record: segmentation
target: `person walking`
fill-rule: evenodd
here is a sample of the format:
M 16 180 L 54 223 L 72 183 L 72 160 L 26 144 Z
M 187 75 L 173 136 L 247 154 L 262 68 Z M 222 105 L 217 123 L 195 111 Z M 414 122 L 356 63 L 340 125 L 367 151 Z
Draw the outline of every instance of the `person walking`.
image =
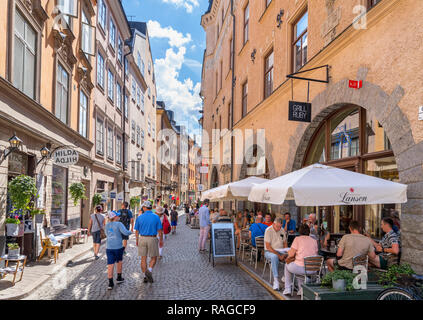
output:
M 124 248 L 122 245 L 122 235 L 129 236 L 131 233 L 131 231 L 127 230 L 125 226 L 119 220 L 119 212 L 111 211 L 108 213 L 109 221 L 106 225 L 105 229 L 107 237 L 107 242 L 106 246 L 108 278 L 109 282 L 108 286 L 108 290 L 112 290 L 114 286 L 113 277 L 114 269 L 114 265 L 117 264 L 117 277 L 116 281 L 118 284 L 123 282 L 124 280 L 122 276 L 122 268 L 123 252 Z
M 178 218 L 178 212 L 176 211 L 176 207 L 175 204 L 172 208 L 170 215 L 171 216 L 171 220 L 172 234 L 174 234 L 176 233 L 176 229 Z
M 133 232 L 134 220 L 132 211 L 128 209 L 129 205 L 126 201 L 122 203 L 121 211 L 120 209 L 119 212 L 120 221 L 125 227 L 127 229 Z M 125 252 L 127 244 L 129 237 L 125 235 L 122 236 L 123 242 L 123 254 L 126 255 L 126 252 Z
M 105 225 L 105 218 L 102 213 L 102 207 L 103 206 L 99 205 L 95 207 L 95 213 L 90 215 L 90 220 L 88 230 L 88 236 L 92 235 L 93 237 L 93 248 L 95 260 L 96 260 L 100 259 L 98 255 L 101 243 L 101 229 L 103 229 Z
M 162 258 L 162 254 L 164 246 L 164 240 L 166 239 L 166 235 L 170 233 L 171 227 L 170 223 L 165 213 L 165 209 L 162 207 L 160 206 L 156 208 L 156 213 L 159 217 L 162 224 L 163 232 L 163 245 L 161 248 L 159 245 L 159 257 Z
M 151 202 L 145 201 L 142 206 L 143 206 L 144 213 L 138 217 L 135 223 L 135 228 L 136 244 L 138 248 L 138 252 L 141 257 L 141 269 L 144 276 L 144 283 L 148 282 L 152 283 L 154 282 L 152 274 L 155 265 L 157 261 L 157 257 L 159 256 L 159 247 L 163 247 L 163 231 L 162 224 L 158 215 L 154 214 L 151 210 L 152 206 Z M 150 263 L 147 269 L 147 256 L 150 257 Z M 160 238 L 156 238 L 158 234 Z
M 169 216 L 168 205 L 166 204 L 164 204 L 164 213 L 168 218 Z
M 209 206 L 209 199 L 205 199 L 202 206 L 200 207 L 199 212 L 200 237 L 199 238 L 199 252 L 201 253 L 205 251 L 205 243 L 207 239 L 211 224 L 210 218 L 210 214 L 208 206 Z

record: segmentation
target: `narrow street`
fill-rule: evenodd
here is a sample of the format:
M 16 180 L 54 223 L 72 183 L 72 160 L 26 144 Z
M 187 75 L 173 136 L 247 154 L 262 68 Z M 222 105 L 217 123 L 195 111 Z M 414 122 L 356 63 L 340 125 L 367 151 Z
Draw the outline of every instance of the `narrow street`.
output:
M 214 269 L 208 259 L 208 253 L 198 254 L 198 229 L 192 229 L 185 224 L 185 216 L 180 216 L 176 235 L 167 235 L 163 257 L 156 266 L 153 273 L 154 283 L 145 284 L 141 275 L 140 262 L 135 244 L 135 236 L 131 236 L 128 246 L 128 255 L 124 257 L 123 276 L 126 282 L 115 286 L 114 290 L 107 290 L 107 273 L 105 249 L 105 244 L 101 248 L 99 260 L 95 262 L 91 251 L 73 262 L 73 267 L 68 267 L 54 276 L 25 299 L 50 300 L 83 300 L 87 299 L 108 300 L 152 300 L 156 299 L 175 300 L 197 300 L 205 299 L 222 300 L 235 299 L 268 300 L 273 298 L 265 289 L 247 274 L 225 258 L 218 260 Z

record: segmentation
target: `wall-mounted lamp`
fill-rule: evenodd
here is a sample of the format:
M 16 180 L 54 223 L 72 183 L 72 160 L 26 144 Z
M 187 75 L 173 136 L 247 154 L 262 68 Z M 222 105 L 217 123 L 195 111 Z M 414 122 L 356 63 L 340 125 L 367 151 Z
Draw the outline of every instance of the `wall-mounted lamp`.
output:
M 278 28 L 281 28 L 282 22 L 283 24 L 282 18 L 284 14 L 284 10 L 282 9 L 281 8 L 279 15 L 278 13 L 277 18 L 276 20 L 278 24 L 277 25 Z
M 22 142 L 22 140 L 17 137 L 15 132 L 14 134 L 9 140 L 10 147 L 6 148 L 3 152 L 3 160 L 7 158 L 11 153 L 17 150 L 21 146 Z
M 37 165 L 42 161 L 45 159 L 47 159 L 50 154 L 50 150 L 46 147 L 44 147 L 40 149 L 41 157 L 42 155 L 41 159 L 37 162 Z
M 137 156 L 138 161 L 141 161 L 142 159 L 142 154 L 143 153 L 139 152 L 138 151 Z
M 255 54 L 256 56 L 257 51 L 258 50 L 254 49 L 251 54 L 251 59 L 254 64 L 255 58 Z

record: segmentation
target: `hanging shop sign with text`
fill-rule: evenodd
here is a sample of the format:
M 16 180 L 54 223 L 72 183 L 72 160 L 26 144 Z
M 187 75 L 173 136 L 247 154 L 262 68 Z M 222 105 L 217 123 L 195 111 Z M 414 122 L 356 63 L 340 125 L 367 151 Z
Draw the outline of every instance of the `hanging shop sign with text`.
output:
M 311 103 L 305 102 L 289 101 L 289 119 L 290 121 L 311 122 L 311 110 L 312 112 Z
M 61 149 L 54 151 L 52 157 L 54 161 L 54 164 L 64 167 L 68 167 L 76 164 L 79 160 L 79 155 L 77 151 L 73 149 L 69 148 L 65 148 L 67 149 Z

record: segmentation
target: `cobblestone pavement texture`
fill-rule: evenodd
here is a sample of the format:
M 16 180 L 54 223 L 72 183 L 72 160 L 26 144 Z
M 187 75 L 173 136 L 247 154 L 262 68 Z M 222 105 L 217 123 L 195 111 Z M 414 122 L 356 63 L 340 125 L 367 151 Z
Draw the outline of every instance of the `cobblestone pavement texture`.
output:
M 107 290 L 107 261 L 105 253 L 105 244 L 101 248 L 99 260 L 95 261 L 92 252 L 86 254 L 74 261 L 72 267 L 65 267 L 25 299 L 54 300 L 150 300 L 158 299 L 171 300 L 223 300 L 234 299 L 263 300 L 275 299 L 264 288 L 227 258 L 218 259 L 214 269 L 208 258 L 208 253 L 198 253 L 198 242 L 199 230 L 191 228 L 185 224 L 185 216 L 180 216 L 176 234 L 167 235 L 163 252 L 163 258 L 159 260 L 153 271 L 154 283 L 143 283 L 140 266 L 134 235 L 130 237 L 127 249 L 128 253 L 123 259 L 123 273 L 124 283 L 115 285 L 114 290 Z M 116 280 L 116 268 L 114 278 Z

